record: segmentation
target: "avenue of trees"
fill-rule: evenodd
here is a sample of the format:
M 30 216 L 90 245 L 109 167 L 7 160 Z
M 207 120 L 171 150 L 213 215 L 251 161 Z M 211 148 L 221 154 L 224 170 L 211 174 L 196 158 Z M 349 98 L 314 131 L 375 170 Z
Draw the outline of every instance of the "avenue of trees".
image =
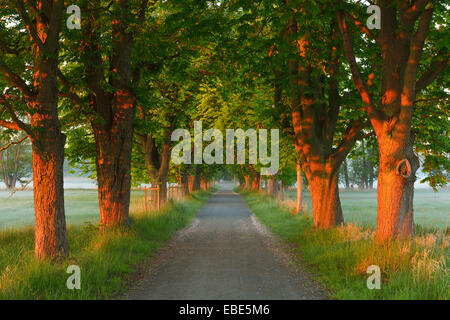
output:
M 297 181 L 300 198 L 303 178 L 311 193 L 314 225 L 319 228 L 332 228 L 343 223 L 345 217 L 339 197 L 339 187 L 378 188 L 378 210 L 376 238 L 380 243 L 397 238 L 404 239 L 414 236 L 413 197 L 417 171 L 421 163 L 425 181 L 435 188 L 446 185 L 450 166 L 449 155 L 448 46 L 447 3 L 442 0 L 379 0 L 374 3 L 380 7 L 380 30 L 366 27 L 368 2 L 348 0 L 279 0 L 167 1 L 149 0 L 77 1 L 47 0 L 0 0 L 0 125 L 8 131 L 10 143 L 0 136 L 3 174 L 14 166 L 13 158 L 20 152 L 26 154 L 25 138 L 31 144 L 35 221 L 35 255 L 39 258 L 68 256 L 64 202 L 63 159 L 97 180 L 101 228 L 129 225 L 130 187 L 142 183 L 151 183 L 165 190 L 167 183 L 176 182 L 190 190 L 199 190 L 201 185 L 218 178 L 235 177 L 243 188 L 258 190 L 262 179 L 266 180 L 268 194 L 274 194 L 277 185 L 291 185 Z M 260 175 L 262 164 L 213 165 L 203 164 L 174 164 L 169 157 L 176 142 L 171 142 L 171 133 L 178 128 L 186 128 L 193 133 L 194 121 L 202 121 L 203 129 L 280 129 L 280 160 L 278 174 L 271 176 Z M 66 22 L 70 15 L 66 9 L 75 4 L 81 9 L 81 29 L 68 29 Z M 24 170 L 15 179 L 28 176 Z M 160 192 L 164 203 L 166 192 Z

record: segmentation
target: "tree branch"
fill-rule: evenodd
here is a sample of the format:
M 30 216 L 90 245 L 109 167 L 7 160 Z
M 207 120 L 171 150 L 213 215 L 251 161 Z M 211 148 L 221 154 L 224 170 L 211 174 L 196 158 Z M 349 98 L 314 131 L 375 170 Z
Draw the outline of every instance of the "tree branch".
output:
M 12 141 L 10 142 L 5 146 L 1 148 L 0 149 L 0 153 L 9 148 L 10 146 L 19 144 L 21 143 L 28 138 L 28 135 L 25 135 L 24 137 L 17 141 Z
M 362 32 L 366 34 L 370 38 L 374 40 L 378 43 L 378 39 L 377 38 L 365 25 L 352 15 L 350 13 L 346 12 L 345 11 L 346 16 L 348 16 L 360 30 Z
M 350 124 L 345 133 L 341 143 L 340 144 L 337 149 L 334 153 L 334 157 L 335 161 L 342 162 L 350 151 L 356 141 L 359 137 L 361 131 L 368 126 L 370 122 L 368 121 L 360 122 L 362 121 L 357 121 Z
M 4 62 L 0 57 L 0 70 L 11 83 L 13 85 L 19 89 L 24 95 L 27 99 L 31 99 L 34 95 L 32 90 L 21 77 L 14 73 Z
M 447 55 L 448 56 L 442 59 L 436 59 L 432 64 L 428 70 L 423 74 L 417 82 L 416 85 L 416 91 L 417 93 L 424 89 L 430 84 L 439 76 L 441 72 L 447 68 L 449 61 L 449 56 Z
M 345 19 L 345 15 L 342 11 L 337 13 L 338 23 L 343 38 L 344 48 L 350 68 L 352 74 L 353 80 L 360 94 L 365 107 L 367 113 L 374 126 L 374 128 L 379 126 L 379 122 L 381 118 L 381 114 L 375 107 L 373 103 L 367 88 L 363 80 L 357 64 L 354 52 L 351 38 Z
M 2 104 L 6 109 L 9 113 L 13 121 L 12 123 L 14 124 L 21 130 L 25 131 L 29 136 L 32 141 L 36 141 L 37 143 L 37 140 L 35 136 L 30 127 L 30 125 L 23 122 L 18 118 L 13 109 L 13 108 L 7 99 L 4 95 L 0 94 L 0 104 Z M 6 126 L 9 125 L 9 122 L 4 121 L 6 122 L 2 123 Z M 14 130 L 18 130 L 18 129 L 14 129 Z
M 44 50 L 44 45 L 41 38 L 40 38 L 34 25 L 32 24 L 30 19 L 27 13 L 25 8 L 24 1 L 22 0 L 18 0 L 16 1 L 17 5 L 16 8 L 19 14 L 22 18 L 29 33 L 32 38 L 41 50 Z

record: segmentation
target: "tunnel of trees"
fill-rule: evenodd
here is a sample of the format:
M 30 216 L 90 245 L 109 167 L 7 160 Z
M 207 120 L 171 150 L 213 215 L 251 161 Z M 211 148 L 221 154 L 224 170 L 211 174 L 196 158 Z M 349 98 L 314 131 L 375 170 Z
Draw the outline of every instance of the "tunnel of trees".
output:
M 305 187 L 311 191 L 314 225 L 319 228 L 333 228 L 345 222 L 339 194 L 340 188 L 377 189 L 378 197 L 376 240 L 380 243 L 397 238 L 404 239 L 414 236 L 414 185 L 419 166 L 425 182 L 436 188 L 447 184 L 449 167 L 448 48 L 447 2 L 435 0 L 378 0 L 380 28 L 368 28 L 367 1 L 338 0 L 310 1 L 305 0 L 251 1 L 242 0 L 198 1 L 117 0 L 113 1 L 7 0 L 0 3 L 0 176 L 8 190 L 32 178 L 35 216 L 35 255 L 39 258 L 68 256 L 64 203 L 63 160 L 97 180 L 101 226 L 107 228 L 129 224 L 130 191 L 132 186 L 147 183 L 160 186 L 160 202 L 165 203 L 167 183 L 179 183 L 188 192 L 199 189 L 218 178 L 235 179 L 244 189 L 259 190 L 264 183 L 268 194 L 273 196 L 285 186 L 297 183 L 299 200 Z M 279 171 L 272 175 L 260 174 L 264 164 L 247 162 L 224 166 L 195 163 L 175 164 L 170 158 L 176 142 L 171 140 L 172 132 L 179 128 L 188 129 L 194 138 L 194 121 L 202 121 L 203 130 L 218 129 L 225 135 L 225 129 L 280 129 Z M 80 28 L 68 28 L 72 13 L 66 10 L 73 3 L 81 11 Z M 302 211 L 300 199 L 296 210 Z

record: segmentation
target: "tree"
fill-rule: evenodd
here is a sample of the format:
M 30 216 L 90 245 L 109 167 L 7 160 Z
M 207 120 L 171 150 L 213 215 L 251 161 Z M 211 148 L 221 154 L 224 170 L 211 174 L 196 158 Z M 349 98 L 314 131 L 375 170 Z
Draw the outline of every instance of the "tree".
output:
M 307 177 L 311 193 L 314 219 L 314 225 L 321 228 L 330 228 L 343 223 L 343 215 L 339 195 L 338 172 L 341 164 L 367 124 L 363 117 L 357 113 L 352 117 L 342 118 L 340 110 L 345 100 L 342 90 L 340 48 L 338 41 L 338 31 L 336 22 L 330 15 L 325 6 L 316 7 L 312 4 L 305 4 L 298 10 L 286 4 L 286 13 L 289 17 L 286 29 L 285 38 L 294 50 L 288 57 L 288 61 L 290 88 L 290 102 L 292 117 L 292 123 L 295 134 L 295 145 L 304 171 Z M 323 16 L 320 21 L 313 19 L 306 20 L 314 11 L 319 11 Z M 301 20 L 302 26 L 298 27 Z
M 59 49 L 59 41 L 64 5 L 62 0 L 38 0 L 33 2 L 25 1 L 13 1 L 0 5 L 1 16 L 6 18 L 0 20 L 0 36 L 2 49 L 0 49 L 0 93 L 0 103 L 2 107 L 0 125 L 9 129 L 24 131 L 32 143 L 34 207 L 35 213 L 35 254 L 38 258 L 67 256 L 68 252 L 64 204 L 63 171 L 65 135 L 61 131 L 58 115 L 58 90 L 57 81 Z M 30 118 L 29 123 L 25 122 L 24 117 Z
M 441 40 L 431 39 L 426 45 L 426 39 L 430 32 L 437 33 L 441 32 L 433 20 L 433 13 L 446 11 L 445 4 L 431 0 L 403 1 L 380 0 L 378 4 L 381 11 L 381 30 L 376 33 L 369 30 L 354 15 L 355 5 L 342 5 L 337 15 L 346 55 L 354 83 L 361 96 L 364 107 L 375 131 L 379 145 L 378 204 L 377 229 L 376 238 L 378 243 L 397 238 L 406 239 L 414 235 L 413 201 L 415 174 L 419 166 L 419 161 L 413 149 L 416 134 L 411 130 L 416 96 L 438 77 L 448 64 L 448 55 L 446 47 Z M 361 71 L 361 66 L 357 61 L 352 40 L 352 32 L 347 24 L 347 19 L 354 21 L 368 39 L 364 42 L 372 48 L 377 47 L 377 55 L 366 63 L 370 69 Z M 432 60 L 422 58 L 425 51 Z M 368 81 L 364 81 L 364 73 L 369 73 Z
M 101 1 L 95 4 L 83 2 L 81 8 L 84 13 L 82 32 L 77 35 L 69 35 L 70 40 L 78 39 L 81 43 L 74 41 L 66 46 L 73 48 L 73 53 L 80 52 L 79 56 L 70 56 L 69 49 L 66 53 L 74 65 L 66 67 L 74 72 L 68 75 L 58 74 L 64 86 L 64 91 L 61 95 L 67 98 L 81 110 L 89 122 L 93 132 L 96 154 L 95 159 L 98 188 L 101 226 L 128 225 L 131 181 L 131 156 L 133 136 L 133 128 L 136 106 L 136 94 L 134 89 L 140 78 L 139 56 L 135 49 L 138 35 L 143 36 L 143 28 L 146 24 L 146 11 L 149 5 L 147 0 L 133 1 L 121 0 L 109 3 Z M 68 79 L 75 79 L 81 76 L 81 83 L 76 84 Z M 75 46 L 80 46 L 81 50 L 74 50 Z M 80 91 L 85 93 L 82 97 Z

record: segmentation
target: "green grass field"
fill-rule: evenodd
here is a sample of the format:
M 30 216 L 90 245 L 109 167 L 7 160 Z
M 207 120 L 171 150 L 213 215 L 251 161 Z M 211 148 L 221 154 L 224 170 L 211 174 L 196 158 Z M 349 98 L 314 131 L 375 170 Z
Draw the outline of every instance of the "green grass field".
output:
M 450 227 L 450 189 L 446 189 L 435 192 L 430 189 L 416 189 L 414 198 L 415 218 L 415 223 L 428 228 L 443 228 Z M 355 222 L 359 225 L 364 226 L 376 226 L 377 202 L 377 195 L 376 190 L 368 191 L 351 191 L 341 190 L 340 196 L 345 222 Z M 306 210 L 311 210 L 311 197 L 309 191 L 304 191 L 304 203 Z M 288 190 L 285 199 L 291 199 L 295 201 L 296 197 L 296 190 Z
M 306 265 L 317 281 L 321 282 L 326 287 L 332 290 L 331 297 L 339 299 L 450 299 L 448 266 L 450 262 L 450 251 L 448 245 L 448 231 L 419 229 L 416 237 L 413 241 L 397 242 L 391 242 L 381 246 L 375 243 L 373 229 L 349 224 L 329 230 L 321 230 L 313 227 L 312 213 L 308 211 L 298 215 L 293 215 L 287 207 L 280 206 L 278 202 L 266 196 L 251 192 L 242 192 L 244 198 L 255 215 L 276 234 L 292 245 L 292 251 L 303 265 Z M 365 284 L 368 277 L 367 268 L 372 265 L 378 265 L 381 270 L 381 290 L 369 290 Z M 366 202 L 357 203 L 359 199 L 364 199 L 364 193 L 357 196 L 353 193 L 344 196 L 352 196 L 358 208 L 365 209 L 365 203 L 373 203 L 366 198 Z
M 427 227 L 433 227 L 444 228 L 450 226 L 450 189 L 442 190 L 437 193 L 428 189 L 417 189 L 415 193 L 414 203 L 415 207 L 415 223 Z M 11 198 L 9 192 L 0 191 L 0 231 L 11 228 L 32 226 L 34 222 L 33 200 L 32 191 L 24 191 L 16 192 Z M 365 226 L 369 225 L 376 226 L 376 214 L 377 198 L 376 191 L 351 191 L 341 190 L 340 194 L 344 215 L 345 222 L 355 222 L 360 225 Z M 79 225 L 87 222 L 98 223 L 99 215 L 97 191 L 93 189 L 66 189 L 65 194 L 65 204 L 67 224 Z M 304 191 L 304 203 L 307 210 L 311 210 L 311 198 L 308 191 Z M 143 197 L 143 191 L 132 191 L 132 202 L 136 202 Z M 295 200 L 296 191 L 290 190 L 285 193 L 287 199 Z
M 10 197 L 10 193 L 6 191 L 0 191 L 0 230 L 3 230 L 12 228 L 34 226 L 33 191 L 18 191 Z M 65 206 L 66 220 L 68 224 L 78 225 L 87 222 L 94 223 L 98 223 L 99 219 L 98 196 L 97 190 L 93 189 L 65 189 Z M 137 201 L 143 197 L 143 191 L 132 191 L 131 202 Z
M 171 202 L 160 210 L 130 212 L 130 228 L 113 228 L 100 231 L 97 224 L 72 225 L 68 226 L 69 258 L 56 261 L 34 259 L 34 235 L 33 228 L 13 229 L 0 232 L 0 300 L 7 299 L 99 299 L 114 298 L 126 289 L 129 279 L 140 264 L 153 255 L 156 249 L 162 247 L 171 237 L 174 232 L 186 226 L 194 217 L 196 213 L 210 197 L 210 192 L 199 191 L 190 194 L 184 202 Z M 90 212 L 94 212 L 93 192 L 77 192 L 65 193 L 73 197 L 68 203 L 76 204 L 77 197 L 85 202 L 76 210 L 68 210 L 75 214 L 72 221 L 80 222 L 86 219 L 94 219 L 90 214 L 82 215 L 83 210 Z M 67 290 L 66 281 L 69 276 L 66 272 L 69 265 L 76 265 L 80 267 L 81 273 L 81 290 Z M 19 197 L 14 201 L 22 206 L 22 210 L 26 212 L 22 205 L 30 200 L 25 197 Z

